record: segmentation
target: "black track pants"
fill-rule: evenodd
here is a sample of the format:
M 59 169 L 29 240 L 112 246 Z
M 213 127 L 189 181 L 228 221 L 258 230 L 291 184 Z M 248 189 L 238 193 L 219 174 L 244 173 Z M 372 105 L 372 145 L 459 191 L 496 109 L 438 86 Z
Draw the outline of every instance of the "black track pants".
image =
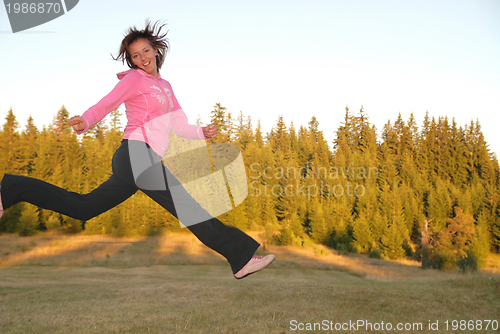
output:
M 4 210 L 16 203 L 24 201 L 45 209 L 51 210 L 79 220 L 88 220 L 118 205 L 140 190 L 176 217 L 178 217 L 169 187 L 178 186 L 178 182 L 149 147 L 142 142 L 123 140 L 121 145 L 115 153 L 112 161 L 113 175 L 105 182 L 88 194 L 80 194 L 66 190 L 43 181 L 29 177 L 6 174 L 1 182 L 1 194 Z M 225 225 L 220 220 L 212 217 L 199 223 L 187 226 L 190 231 L 204 244 L 224 256 L 230 263 L 233 273 L 237 273 L 250 259 L 260 245 L 252 238 L 237 228 Z M 154 163 L 141 174 L 140 178 L 147 181 L 148 176 L 161 174 L 165 176 L 165 190 L 149 190 L 139 188 L 136 184 L 130 160 L 129 145 L 147 146 L 149 155 L 154 157 Z M 194 199 L 186 193 L 182 205 L 186 205 L 200 215 L 208 215 Z M 176 206 L 180 202 L 176 200 Z

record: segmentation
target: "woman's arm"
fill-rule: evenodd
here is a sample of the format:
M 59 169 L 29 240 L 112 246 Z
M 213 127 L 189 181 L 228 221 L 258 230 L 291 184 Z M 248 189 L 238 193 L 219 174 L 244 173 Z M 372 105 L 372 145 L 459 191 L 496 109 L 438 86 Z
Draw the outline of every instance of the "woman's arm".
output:
M 171 125 L 174 132 L 177 136 L 184 138 L 198 140 L 196 139 L 204 140 L 216 137 L 217 133 L 217 129 L 215 125 L 211 124 L 205 127 L 194 126 L 189 124 L 188 123 L 187 117 L 182 109 L 179 109 L 171 113 Z
M 126 100 L 136 94 L 138 85 L 141 79 L 140 75 L 138 76 L 133 73 L 130 73 L 122 78 L 109 94 L 108 94 L 95 105 L 90 108 L 81 116 L 73 116 L 68 122 L 74 129 L 78 135 L 87 131 L 104 118 L 109 113 L 120 105 Z
M 188 139 L 199 140 L 207 139 L 203 131 L 203 127 L 196 126 L 188 124 L 188 120 L 186 115 L 182 109 L 177 109 L 171 113 L 170 118 L 172 129 L 176 136 Z
M 188 124 L 188 120 L 186 115 L 180 106 L 171 87 L 170 83 L 166 82 L 167 83 L 167 87 L 172 93 L 172 100 L 173 104 L 172 109 L 174 110 L 171 114 L 170 122 L 171 122 L 172 129 L 176 135 L 183 138 L 192 139 L 200 139 L 200 140 L 213 138 L 217 135 L 217 131 L 216 126 L 212 124 L 206 127 L 195 126 Z

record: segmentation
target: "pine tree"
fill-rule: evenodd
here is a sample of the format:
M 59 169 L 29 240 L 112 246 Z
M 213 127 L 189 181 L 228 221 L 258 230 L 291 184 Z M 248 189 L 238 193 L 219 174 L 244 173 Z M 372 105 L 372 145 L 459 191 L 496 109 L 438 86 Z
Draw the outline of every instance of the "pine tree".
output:
M 248 123 L 246 123 L 242 111 L 240 111 L 240 112 L 237 119 L 237 126 L 235 130 L 235 140 L 238 144 L 241 149 L 244 150 L 248 144 L 249 144 L 252 139 L 251 121 L 248 118 Z
M 450 165 L 448 173 L 451 180 L 454 185 L 461 187 L 466 184 L 467 180 L 467 162 L 468 158 L 467 147 L 464 145 L 463 130 L 459 128 L 454 118 L 452 124 L 450 131 L 450 142 L 447 148 L 448 150 L 447 154 L 449 157 L 448 161 Z
M 69 113 L 65 107 L 63 105 L 54 118 L 53 123 L 53 128 L 59 139 L 60 140 L 61 140 L 61 136 L 65 136 L 72 132 L 72 128 L 68 123 L 69 117 Z
M 262 147 L 264 144 L 262 131 L 260 119 L 258 119 L 258 122 L 257 127 L 255 131 L 255 140 L 258 146 L 258 147 Z
M 32 117 L 30 116 L 28 119 L 25 129 L 21 136 L 21 142 L 22 150 L 21 148 L 22 155 L 20 158 L 20 173 L 24 175 L 29 176 L 33 175 L 34 161 L 37 153 L 33 146 L 37 143 L 38 130 L 35 125 Z
M 282 153 L 286 156 L 289 156 L 290 152 L 290 141 L 288 132 L 282 115 L 280 115 L 277 120 L 276 124 L 272 129 L 268 136 L 268 140 L 271 146 L 273 153 L 278 151 Z
M 352 239 L 351 232 L 353 216 L 352 210 L 353 208 L 350 197 L 344 194 L 344 195 L 337 197 L 335 201 L 334 200 L 332 204 L 332 208 L 331 221 L 333 224 L 332 238 L 328 239 L 328 244 L 333 246 L 337 249 L 342 250 L 348 250 L 350 246 Z
M 328 230 L 324 214 L 323 208 L 317 197 L 315 197 L 310 201 L 308 203 L 308 209 L 307 218 L 310 232 L 309 234 L 312 239 L 318 243 L 326 243 L 328 240 L 328 238 L 332 231 Z
M 122 127 L 120 117 L 121 119 L 122 114 L 118 107 L 117 108 L 110 112 L 110 130 L 118 133 L 121 132 Z M 200 124 L 197 125 L 201 125 L 201 122 Z
M 18 223 L 16 229 L 20 236 L 29 236 L 37 234 L 37 230 L 39 226 L 39 222 L 38 211 L 36 207 L 28 203 L 25 203 L 24 207 Z
M 316 117 L 313 115 L 311 119 L 308 123 L 310 136 L 311 136 L 312 140 L 317 143 L 319 138 L 318 137 L 320 132 L 319 127 L 319 123 Z
M 470 253 L 478 260 L 478 266 L 481 268 L 485 267 L 487 258 L 490 252 L 491 243 L 488 223 L 485 218 L 485 215 L 480 215 L 477 221 L 476 232 L 469 246 Z
M 381 234 L 378 238 L 374 237 L 373 232 L 378 228 L 372 224 L 377 220 L 379 211 L 378 205 L 377 192 L 375 185 L 376 180 L 374 180 L 367 178 L 363 184 L 362 184 L 364 191 L 361 196 L 356 196 L 353 211 L 353 244 L 357 251 L 363 253 L 367 253 L 372 249 L 373 245 L 380 242 Z
M 261 199 L 256 191 L 257 190 L 262 191 L 257 184 L 252 184 L 252 186 L 249 186 L 249 194 L 246 200 L 247 210 L 247 228 L 251 230 L 256 230 L 262 225 L 262 219 L 261 215 L 262 209 L 261 205 L 262 203 Z
M 354 219 L 353 224 L 353 237 L 354 241 L 353 242 L 354 246 L 359 253 L 367 253 L 370 251 L 374 241 L 371 230 L 369 221 L 366 217 L 366 213 L 361 213 L 361 215 Z
M 211 123 L 217 127 L 217 136 L 215 139 L 211 139 L 212 142 L 222 143 L 226 143 L 230 142 L 232 130 L 231 125 L 230 118 L 228 117 L 227 108 L 222 107 L 220 103 L 216 103 L 213 110 L 211 112 Z
M 471 125 L 470 131 L 470 135 L 472 142 L 472 155 L 474 166 L 474 170 L 476 175 L 484 181 L 488 176 L 491 168 L 491 162 L 488 149 L 478 120 L 476 120 L 475 124 Z
M 294 159 L 297 160 L 298 146 L 298 140 L 296 130 L 292 120 L 289 129 L 290 146 L 291 152 L 294 156 Z
M 0 161 L 0 167 L 3 172 L 15 174 L 22 169 L 21 159 L 22 159 L 24 153 L 22 151 L 22 144 L 17 130 L 19 126 L 16 117 L 10 108 L 4 122 L 0 146 L 3 153 L 2 159 Z
M 388 258 L 397 259 L 404 257 L 405 255 L 404 245 L 409 241 L 408 231 L 404 220 L 402 203 L 399 191 L 393 191 L 390 197 L 390 202 L 386 202 L 386 205 L 390 207 L 387 218 L 388 222 L 388 229 L 386 234 L 382 236 L 381 241 L 384 248 L 384 253 Z
M 345 109 L 345 114 L 344 121 L 341 125 L 336 132 L 336 138 L 333 143 L 334 143 L 335 157 L 343 157 L 343 160 L 349 163 L 349 159 L 350 151 L 353 147 L 353 122 L 351 114 L 350 115 L 348 105 Z

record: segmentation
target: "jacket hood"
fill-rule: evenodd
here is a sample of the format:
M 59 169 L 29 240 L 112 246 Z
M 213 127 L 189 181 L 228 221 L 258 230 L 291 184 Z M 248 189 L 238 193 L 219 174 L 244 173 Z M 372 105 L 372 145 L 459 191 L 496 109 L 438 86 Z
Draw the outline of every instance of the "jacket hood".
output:
M 122 78 L 126 76 L 126 75 L 136 71 L 135 69 L 129 69 L 129 70 L 118 73 L 117 72 L 117 77 L 119 80 L 124 79 Z
M 144 76 L 152 76 L 146 73 L 144 70 L 131 68 L 132 69 L 130 69 L 126 71 L 117 73 L 117 78 L 120 80 L 127 75 L 131 73 L 138 73 Z M 158 79 L 162 78 L 161 77 L 159 71 L 158 72 Z

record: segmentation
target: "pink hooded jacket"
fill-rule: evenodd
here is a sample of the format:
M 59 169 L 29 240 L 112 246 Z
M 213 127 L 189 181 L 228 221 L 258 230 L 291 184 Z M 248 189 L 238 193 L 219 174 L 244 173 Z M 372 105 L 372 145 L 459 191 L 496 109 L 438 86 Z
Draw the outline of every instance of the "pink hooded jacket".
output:
M 158 71 L 158 79 L 140 69 L 131 69 L 117 74 L 119 81 L 112 91 L 84 113 L 81 117 L 85 119 L 87 125 L 85 129 L 75 133 L 82 134 L 99 122 L 109 113 L 125 101 L 126 113 L 128 122 L 124 130 L 124 139 L 135 140 L 146 142 L 159 155 L 163 156 L 168 146 L 169 141 L 170 125 L 176 135 L 184 138 L 201 140 L 207 139 L 204 135 L 201 127 L 191 125 L 187 123 L 187 118 L 174 95 L 170 83 L 163 79 Z

